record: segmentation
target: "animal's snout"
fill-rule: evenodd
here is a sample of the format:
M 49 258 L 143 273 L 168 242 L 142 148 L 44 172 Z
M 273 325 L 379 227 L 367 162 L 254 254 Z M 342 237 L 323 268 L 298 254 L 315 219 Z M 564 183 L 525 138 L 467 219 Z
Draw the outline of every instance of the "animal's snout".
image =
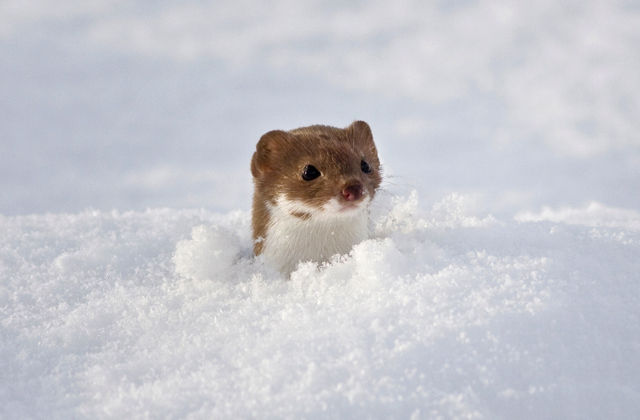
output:
M 358 183 L 354 183 L 345 187 L 342 191 L 343 198 L 347 201 L 357 201 L 362 197 L 363 193 L 363 188 L 362 184 Z

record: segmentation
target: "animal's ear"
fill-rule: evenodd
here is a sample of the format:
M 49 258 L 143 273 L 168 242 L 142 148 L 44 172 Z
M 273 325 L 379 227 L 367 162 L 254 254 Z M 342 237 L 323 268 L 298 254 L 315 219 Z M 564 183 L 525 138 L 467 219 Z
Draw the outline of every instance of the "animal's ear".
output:
M 374 144 L 372 132 L 370 126 L 366 122 L 362 121 L 355 121 L 345 129 L 347 133 L 348 138 L 355 143 L 369 148 L 373 151 L 376 152 L 375 144 Z
M 252 174 L 255 178 L 259 178 L 263 177 L 271 172 L 279 166 L 279 161 L 284 155 L 288 145 L 291 140 L 291 135 L 284 131 L 278 130 L 274 130 L 263 135 L 260 139 L 256 147 L 256 151 L 252 157 L 251 166 L 251 170 Z

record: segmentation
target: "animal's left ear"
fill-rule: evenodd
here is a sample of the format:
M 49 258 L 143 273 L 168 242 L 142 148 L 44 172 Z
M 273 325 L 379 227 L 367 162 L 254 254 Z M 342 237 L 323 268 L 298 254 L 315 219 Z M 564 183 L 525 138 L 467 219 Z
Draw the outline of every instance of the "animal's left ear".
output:
M 291 139 L 290 134 L 281 130 L 273 130 L 263 135 L 257 144 L 256 149 L 251 162 L 251 171 L 254 178 L 262 178 L 277 171 L 281 165 L 281 161 L 286 158 L 286 152 L 290 149 Z
M 376 150 L 371 129 L 367 123 L 363 121 L 355 121 L 345 129 L 347 133 L 348 138 L 357 143 L 369 148 L 375 152 Z

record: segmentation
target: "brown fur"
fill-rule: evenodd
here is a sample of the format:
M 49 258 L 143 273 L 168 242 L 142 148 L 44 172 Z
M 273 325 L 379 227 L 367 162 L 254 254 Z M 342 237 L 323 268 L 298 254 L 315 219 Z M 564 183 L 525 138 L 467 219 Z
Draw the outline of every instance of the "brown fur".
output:
M 340 192 L 355 185 L 362 185 L 372 197 L 381 182 L 381 168 L 370 127 L 364 121 L 356 121 L 344 129 L 320 125 L 300 128 L 286 132 L 278 130 L 269 132 L 262 136 L 257 145 L 251 163 L 251 170 L 254 181 L 252 223 L 255 255 L 262 253 L 263 240 L 266 236 L 270 218 L 268 203 L 274 205 L 278 196 L 283 193 L 288 199 L 302 202 L 311 207 L 320 208 L 332 198 L 341 197 Z M 306 165 L 314 165 L 323 175 L 310 182 L 303 180 L 301 176 Z M 372 172 L 368 174 L 361 171 L 361 160 L 367 161 Z M 304 212 L 297 212 L 293 215 L 306 221 L 312 215 Z

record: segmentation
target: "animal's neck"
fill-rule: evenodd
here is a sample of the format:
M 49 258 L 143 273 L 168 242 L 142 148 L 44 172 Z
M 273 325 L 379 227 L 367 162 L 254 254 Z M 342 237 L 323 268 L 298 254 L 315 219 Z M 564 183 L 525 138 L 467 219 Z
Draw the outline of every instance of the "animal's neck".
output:
M 318 262 L 328 261 L 334 254 L 347 254 L 354 245 L 367 238 L 368 213 L 365 206 L 349 215 L 342 217 L 317 217 L 313 216 L 306 218 L 297 217 L 277 206 L 272 206 L 270 210 L 270 222 L 267 228 L 266 238 L 263 247 L 263 253 L 283 272 L 288 273 L 294 270 L 299 262 L 313 261 Z

